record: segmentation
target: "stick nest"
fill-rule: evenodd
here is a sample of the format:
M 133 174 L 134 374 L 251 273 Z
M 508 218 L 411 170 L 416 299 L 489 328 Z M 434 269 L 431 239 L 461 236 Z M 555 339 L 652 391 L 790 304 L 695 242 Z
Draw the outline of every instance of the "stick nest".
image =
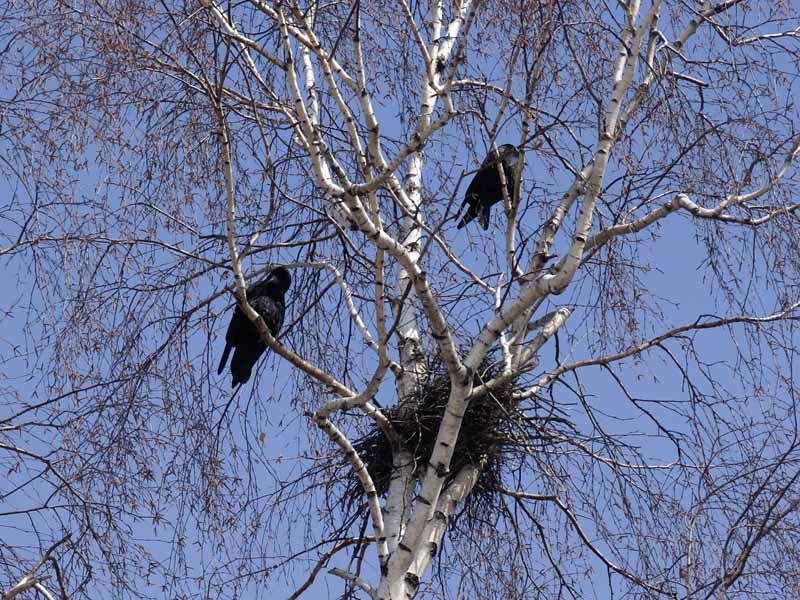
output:
M 468 521 L 486 516 L 486 511 L 494 507 L 505 465 L 519 452 L 520 445 L 519 432 L 522 427 L 522 415 L 518 410 L 514 395 L 518 386 L 512 381 L 498 386 L 488 393 L 472 397 L 464 417 L 445 482 L 445 488 L 466 465 L 483 465 L 478 481 L 463 505 L 462 514 L 466 513 Z M 445 366 L 435 359 L 428 363 L 424 382 L 418 386 L 414 400 L 410 405 L 385 409 L 384 413 L 397 432 L 401 445 L 413 455 L 415 475 L 418 479 L 423 476 L 433 449 L 443 414 L 450 396 L 451 384 Z M 393 454 L 391 444 L 382 430 L 374 426 L 365 436 L 354 442 L 354 446 L 371 477 L 379 495 L 384 496 L 388 490 L 392 471 Z M 367 512 L 362 486 L 354 474 L 348 480 L 345 496 L 350 514 Z M 474 375 L 475 388 L 499 375 L 503 364 L 488 357 Z

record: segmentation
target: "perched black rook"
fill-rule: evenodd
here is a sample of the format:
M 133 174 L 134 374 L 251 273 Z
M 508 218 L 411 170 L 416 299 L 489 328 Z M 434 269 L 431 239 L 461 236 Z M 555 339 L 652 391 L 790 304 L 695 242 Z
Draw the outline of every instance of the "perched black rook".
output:
M 250 378 L 253 366 L 268 347 L 262 341 L 254 323 L 250 321 L 237 304 L 226 333 L 226 345 L 218 369 L 218 374 L 222 373 L 227 362 L 231 348 L 235 349 L 231 363 L 232 387 L 247 382 Z M 285 311 L 285 295 L 291 284 L 291 278 L 288 271 L 282 267 L 277 267 L 271 271 L 265 279 L 247 288 L 246 293 L 248 302 L 263 319 L 271 334 L 276 337 L 283 323 Z
M 519 152 L 515 146 L 510 144 L 503 144 L 496 151 L 492 150 L 485 158 L 480 168 L 473 178 L 467 190 L 462 207 L 469 206 L 456 227 L 460 229 L 477 217 L 484 230 L 488 229 L 492 205 L 502 201 L 503 195 L 498 165 L 502 165 L 509 197 L 513 197 L 514 184 L 519 157 Z

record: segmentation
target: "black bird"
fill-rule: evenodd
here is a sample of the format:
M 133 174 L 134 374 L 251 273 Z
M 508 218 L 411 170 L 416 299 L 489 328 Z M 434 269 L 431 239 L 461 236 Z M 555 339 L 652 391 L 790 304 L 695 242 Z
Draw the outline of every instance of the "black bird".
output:
M 462 207 L 468 205 L 467 210 L 456 227 L 460 229 L 477 217 L 484 230 L 488 229 L 491 206 L 503 200 L 503 195 L 498 167 L 499 161 L 502 165 L 509 197 L 513 197 L 515 174 L 519 158 L 519 152 L 515 146 L 510 144 L 503 144 L 496 151 L 492 150 L 485 158 L 480 168 L 473 178 L 467 190 Z
M 218 374 L 221 374 L 227 362 L 231 348 L 235 348 L 231 363 L 232 387 L 247 382 L 251 375 L 252 368 L 267 347 L 262 341 L 255 326 L 237 304 L 226 334 L 226 345 L 218 369 Z M 291 278 L 288 271 L 282 267 L 277 267 L 270 272 L 267 278 L 247 288 L 246 293 L 248 302 L 263 319 L 271 334 L 276 337 L 283 323 L 285 311 L 285 294 L 291 284 Z

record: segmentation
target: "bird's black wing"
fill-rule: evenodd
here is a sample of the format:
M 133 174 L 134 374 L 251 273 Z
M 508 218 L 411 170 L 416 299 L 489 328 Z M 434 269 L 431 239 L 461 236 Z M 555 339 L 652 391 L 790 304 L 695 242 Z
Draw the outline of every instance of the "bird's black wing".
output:
M 246 383 L 249 379 L 253 367 L 267 347 L 257 337 L 251 337 L 241 341 L 235 348 L 231 363 L 232 385 L 234 387 L 238 384 Z
M 466 205 L 467 209 L 457 226 L 459 230 L 482 213 L 482 199 L 486 185 L 487 173 L 482 167 L 475 175 L 469 185 L 462 204 L 462 211 Z
M 491 204 L 484 204 L 480 210 L 478 217 L 479 222 L 484 230 L 488 230 L 490 222 L 491 210 Z
M 226 333 L 226 344 L 218 366 L 217 374 L 221 374 L 227 363 L 231 350 L 245 341 L 248 335 L 253 328 L 251 324 L 238 305 L 238 300 L 234 307 L 234 312 L 229 323 Z M 258 297 L 262 292 L 260 282 L 247 288 L 246 293 L 249 301 Z
M 226 343 L 221 359 L 218 366 L 217 375 L 221 374 L 225 367 L 227 363 L 232 346 Z
M 246 383 L 249 379 L 254 365 L 266 350 L 267 346 L 262 340 L 254 323 L 247 320 L 247 332 L 239 339 L 231 362 L 232 382 L 234 387 L 237 383 Z M 283 323 L 285 308 L 283 296 L 280 292 L 269 290 L 270 295 L 257 296 L 249 300 L 250 304 L 261 316 L 270 332 L 273 336 L 277 336 Z
M 226 332 L 226 344 L 219 364 L 217 373 L 221 374 L 227 363 L 231 349 L 237 345 L 243 334 L 245 328 L 247 324 L 243 321 L 247 319 L 236 304 L 233 315 Z
M 222 373 L 232 348 L 234 350 L 230 365 L 233 386 L 247 382 L 250 377 L 253 367 L 268 346 L 260 338 L 254 323 L 249 320 L 237 304 L 226 334 L 226 346 L 217 372 Z M 275 280 L 268 279 L 255 284 L 247 289 L 248 302 L 262 318 L 272 335 L 276 336 L 282 327 L 285 310 L 284 291 L 275 285 Z
M 506 181 L 506 186 L 508 193 L 509 198 L 513 203 L 514 193 L 514 188 L 516 176 L 516 160 L 512 164 L 506 163 L 504 160 L 503 164 L 504 174 Z
M 274 294 L 278 297 L 266 296 L 261 296 L 255 299 L 250 303 L 253 307 L 262 317 L 270 332 L 273 336 L 277 336 L 283 323 L 285 309 L 285 305 L 283 295 Z

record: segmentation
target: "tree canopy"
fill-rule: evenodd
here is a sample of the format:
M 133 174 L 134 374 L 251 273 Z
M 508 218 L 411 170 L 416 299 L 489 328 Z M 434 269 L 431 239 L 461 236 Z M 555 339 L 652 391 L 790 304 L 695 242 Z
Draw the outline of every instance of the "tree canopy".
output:
M 798 591 L 799 432 L 796 415 L 800 262 L 797 117 L 800 15 L 794 2 L 576 2 L 553 0 L 271 1 L 10 0 L 0 12 L 0 190 L 0 255 L 6 274 L 0 317 L 0 471 L 0 597 L 139 597 L 560 598 L 758 598 Z M 506 143 L 520 149 L 510 182 L 498 168 L 503 197 L 492 210 L 488 228 L 458 225 L 466 189 L 485 159 Z M 234 302 L 271 349 L 236 393 L 216 370 Z M 292 274 L 282 329 L 275 338 L 244 292 L 278 265 Z

